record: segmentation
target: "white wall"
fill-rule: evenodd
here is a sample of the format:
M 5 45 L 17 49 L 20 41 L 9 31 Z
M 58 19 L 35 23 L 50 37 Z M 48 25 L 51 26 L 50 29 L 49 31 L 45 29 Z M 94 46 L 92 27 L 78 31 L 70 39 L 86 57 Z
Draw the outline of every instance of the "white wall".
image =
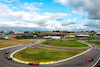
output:
M 48 38 L 56 39 L 60 39 L 62 37 L 58 36 L 46 36 L 42 37 L 47 39 Z

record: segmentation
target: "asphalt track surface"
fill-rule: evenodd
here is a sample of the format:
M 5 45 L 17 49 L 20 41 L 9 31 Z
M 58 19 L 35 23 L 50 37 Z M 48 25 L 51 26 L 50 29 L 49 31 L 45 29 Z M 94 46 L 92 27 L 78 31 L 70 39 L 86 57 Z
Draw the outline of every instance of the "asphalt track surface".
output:
M 33 66 L 29 65 L 28 65 L 16 62 L 11 60 L 8 60 L 4 57 L 10 56 L 11 53 L 19 49 L 30 46 L 37 44 L 40 42 L 42 42 L 42 40 L 39 41 L 34 43 L 26 44 L 19 46 L 17 46 L 15 47 L 2 50 L 0 50 L 0 67 L 91 67 L 94 63 L 95 65 L 95 62 L 99 59 L 100 55 L 100 48 L 95 45 L 91 44 L 89 44 L 93 46 L 93 47 L 90 51 L 82 55 L 67 61 L 59 63 L 53 64 L 43 65 L 35 66 L 31 65 Z M 92 58 L 95 60 L 90 62 L 84 62 L 88 59 L 89 59 Z M 10 51 L 10 54 L 6 55 L 8 54 L 5 54 L 6 51 Z M 99 51 L 95 50 L 98 49 L 99 49 Z M 90 43 L 85 43 L 87 44 L 88 44 Z M 84 43 L 86 42 L 82 42 Z
M 57 47 L 53 46 L 48 46 L 37 44 L 33 47 L 42 47 L 51 48 L 62 49 L 75 50 L 85 50 L 90 48 L 88 47 L 84 47 L 80 48 L 80 47 L 75 48 L 71 47 L 59 47 L 55 46 Z

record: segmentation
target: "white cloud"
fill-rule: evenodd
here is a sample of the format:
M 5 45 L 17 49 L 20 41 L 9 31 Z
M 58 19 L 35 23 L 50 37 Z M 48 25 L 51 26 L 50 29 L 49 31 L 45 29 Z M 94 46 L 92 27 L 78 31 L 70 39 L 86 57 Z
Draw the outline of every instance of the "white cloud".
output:
M 43 5 L 43 3 L 39 3 L 39 6 Z
M 88 27 L 81 25 L 83 24 L 72 24 L 74 25 L 62 26 L 63 31 L 64 30 L 73 31 L 79 31 L 86 30 L 87 28 Z M 88 29 L 88 30 L 89 30 L 90 29 Z
M 41 14 L 37 12 L 33 11 L 18 11 L 14 12 L 13 10 L 9 9 L 9 7 L 7 5 L 3 4 L 0 5 L 0 10 L 1 14 L 0 15 L 1 17 L 10 19 L 19 20 L 19 19 L 27 22 L 31 22 L 37 24 L 43 25 L 44 24 L 48 21 L 50 20 L 59 19 L 67 16 L 70 14 L 64 13 L 45 13 Z M 27 6 L 29 4 L 27 3 L 23 4 Z
M 100 29 L 100 20 L 97 20 L 93 21 L 95 20 L 91 20 L 89 21 L 85 24 L 83 25 L 88 27 L 91 28 L 96 28 Z
M 6 17 L 8 13 L 12 11 L 13 10 L 9 9 L 9 7 L 5 4 L 0 3 L 0 17 Z
M 25 9 L 23 10 L 40 10 L 36 7 L 35 7 L 34 3 L 24 3 L 24 5 L 20 6 Z
M 69 22 L 71 22 L 71 19 L 66 20 Z
M 29 28 L 34 27 L 36 27 L 39 26 L 33 23 L 23 23 L 15 22 L 11 21 L 13 22 L 9 21 L 3 21 L 5 22 L 0 22 L 0 27 L 31 27 Z
M 9 3 L 11 3 L 15 0 L 4 0 L 2 1 Z
M 88 17 L 89 21 L 87 21 L 87 23 L 83 25 L 80 25 L 80 24 L 74 28 L 79 29 L 83 30 L 81 29 L 88 30 L 99 30 L 100 32 L 100 8 L 99 10 L 100 6 L 100 0 L 54 0 L 54 2 L 61 3 L 61 4 L 66 6 L 67 7 L 71 8 L 73 13 L 79 14 L 83 14 L 83 18 L 82 16 L 83 20 L 87 15 L 87 19 Z M 67 22 L 64 22 L 63 25 L 67 25 L 68 24 L 68 20 Z M 75 20 L 77 19 L 73 20 L 73 23 Z
M 62 26 L 66 26 L 75 24 L 74 21 L 73 23 L 71 19 L 67 19 L 66 21 L 62 23 Z
M 0 21 L 0 26 L 4 28 L 4 27 L 7 28 L 5 27 L 9 28 L 7 27 L 12 28 L 13 27 L 14 28 L 18 28 L 16 27 L 21 28 L 26 28 L 24 27 L 31 28 L 39 29 L 44 30 L 42 29 L 47 30 L 60 29 L 61 27 L 61 23 L 60 23 L 56 21 L 52 21 L 54 20 L 62 18 L 67 16 L 71 14 L 63 13 L 47 13 L 49 12 L 43 13 L 41 14 L 33 10 L 34 11 L 13 11 L 13 9 L 11 9 L 5 4 L 0 3 L 0 18 L 7 19 L 15 20 L 17 21 L 15 22 L 11 21 L 7 22 L 9 21 L 1 22 Z M 25 21 L 23 22 L 18 23 L 18 21 L 16 20 L 20 20 Z M 23 5 L 28 6 L 29 6 L 29 3 L 26 3 Z M 26 22 L 28 23 L 25 23 Z
M 52 19 L 60 19 L 64 17 L 71 15 L 67 13 L 49 13 L 47 12 L 42 14 L 48 16 Z
M 68 2 L 68 0 L 54 0 L 54 2 L 58 2 L 59 3 L 60 1 L 61 4 L 65 5 L 66 2 Z
M 82 14 L 86 13 L 85 14 L 87 13 L 89 19 L 94 19 L 92 20 L 100 19 L 100 8 L 99 10 L 100 6 L 99 8 L 100 4 L 100 0 L 54 0 L 54 2 L 61 3 L 61 4 L 71 8 L 72 9 L 74 13 L 79 13 L 77 14 L 84 13 Z
M 73 21 L 74 22 L 78 19 L 76 18 L 74 18 Z
M 82 10 L 78 11 L 80 10 L 73 10 L 72 12 L 76 14 L 82 15 L 85 14 Z
M 14 11 L 14 9 L 18 9 L 17 5 L 16 8 L 14 5 L 13 7 L 8 4 L 8 5 L 1 3 L 0 4 L 0 16 L 1 20 L 4 19 L 9 19 L 14 20 L 14 21 L 0 21 L 0 29 L 2 26 L 2 28 L 6 27 L 4 28 L 13 28 L 11 29 L 16 28 L 20 29 L 23 28 L 21 29 L 42 30 L 87 30 L 88 27 L 88 31 L 89 30 L 95 29 L 94 30 L 100 29 L 100 21 L 98 20 L 94 21 L 92 20 L 83 25 L 82 24 L 78 24 L 74 23 L 77 19 L 77 18 L 72 19 L 68 19 L 64 22 L 62 23 L 58 21 L 55 20 L 59 19 L 63 19 L 65 17 L 71 15 L 67 13 L 52 13 L 46 12 L 41 14 L 35 11 L 37 10 L 41 10 L 35 6 L 37 5 L 39 6 L 43 5 L 42 1 L 41 3 L 37 2 L 32 2 L 34 3 L 25 3 L 22 5 L 20 5 L 19 10 L 21 11 L 16 10 L 18 11 Z M 75 13 L 81 14 L 80 13 L 84 14 L 86 12 L 88 16 L 89 19 L 100 19 L 100 10 L 99 8 L 100 2 L 99 0 L 93 1 L 95 0 L 54 0 L 55 2 L 60 3 L 63 5 L 67 5 L 65 6 L 72 8 L 72 11 Z M 8 2 L 10 3 L 16 0 L 5 0 L 3 1 Z M 22 22 L 18 22 L 19 20 L 24 21 Z M 13 9 L 10 8 L 12 7 Z M 15 21 L 16 21 L 17 22 L 13 22 Z
M 9 7 L 5 4 L 0 3 L 0 13 L 4 12 L 8 12 L 13 10 L 9 9 Z

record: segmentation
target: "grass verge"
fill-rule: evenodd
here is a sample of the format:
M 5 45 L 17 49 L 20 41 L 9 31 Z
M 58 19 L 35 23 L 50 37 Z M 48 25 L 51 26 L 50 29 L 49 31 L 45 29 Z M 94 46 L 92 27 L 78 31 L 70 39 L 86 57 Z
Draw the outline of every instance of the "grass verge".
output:
M 51 51 L 61 52 L 65 52 L 72 53 L 78 51 L 79 52 L 78 48 L 77 50 L 72 49 L 74 50 L 70 49 L 72 50 L 68 49 L 63 49 L 51 48 L 43 47 L 35 46 L 35 48 L 44 50 Z M 81 52 L 81 51 L 80 50 L 80 52 Z
M 100 41 L 91 41 L 93 42 L 88 42 L 90 43 L 98 45 L 100 45 Z
M 22 40 L 19 41 L 15 40 L 0 40 L 0 48 L 9 47 L 9 46 L 13 46 L 21 44 L 29 43 L 34 42 L 36 42 L 36 40 L 32 41 L 34 40 L 29 40 L 31 41 L 27 40 L 28 41 Z
M 66 41 L 56 40 L 52 40 L 49 44 L 45 44 L 49 41 L 48 38 L 45 42 L 39 43 L 42 45 L 57 46 L 62 47 L 87 47 L 87 45 L 77 42 L 77 40 L 72 40 Z
M 47 50 L 37 49 L 33 47 L 29 47 L 25 49 L 14 54 L 14 58 L 16 58 L 20 60 L 31 62 L 45 62 L 52 61 L 56 61 L 68 58 L 75 55 L 80 53 L 86 50 L 66 50 L 66 52 L 61 52 L 51 51 Z

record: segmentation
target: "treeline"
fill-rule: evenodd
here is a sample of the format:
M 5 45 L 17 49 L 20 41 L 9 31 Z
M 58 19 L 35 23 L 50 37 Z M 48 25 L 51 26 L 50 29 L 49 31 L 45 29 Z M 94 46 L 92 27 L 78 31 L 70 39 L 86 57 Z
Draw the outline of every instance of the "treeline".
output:
M 17 36 L 14 38 L 19 39 L 37 39 L 38 38 L 38 39 L 42 37 L 37 37 L 36 37 L 24 35 L 20 36 Z
M 16 36 L 15 38 L 20 39 L 34 39 L 34 37 L 33 36 L 29 36 L 24 35 L 20 36 Z

